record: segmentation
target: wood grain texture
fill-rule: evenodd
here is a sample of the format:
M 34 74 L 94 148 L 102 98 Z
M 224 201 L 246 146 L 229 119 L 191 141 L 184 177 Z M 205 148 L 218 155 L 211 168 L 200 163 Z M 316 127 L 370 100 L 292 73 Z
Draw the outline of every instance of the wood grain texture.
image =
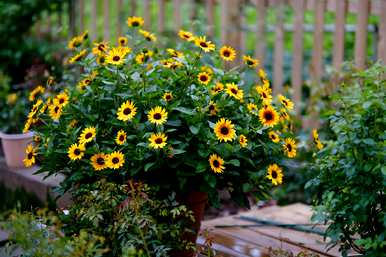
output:
M 370 0 L 359 0 L 358 4 L 357 23 L 357 28 L 355 36 L 355 62 L 357 67 L 363 70 L 366 66 L 367 52 L 367 38 L 368 20 L 369 14 Z
M 207 34 L 212 37 L 214 36 L 215 20 L 215 0 L 207 0 L 205 1 L 206 7 L 207 25 Z
M 335 20 L 334 45 L 333 50 L 333 64 L 334 68 L 338 70 L 343 62 L 344 58 L 344 53 L 345 25 L 346 21 L 347 5 L 347 0 L 336 1 Z
M 277 0 L 279 3 L 276 9 L 276 15 L 275 34 L 274 57 L 273 64 L 274 62 L 273 71 L 274 75 L 273 80 L 273 90 L 274 94 L 282 93 L 283 89 L 283 85 L 284 75 L 283 69 L 284 49 L 284 0 Z
M 103 36 L 105 41 L 110 39 L 110 7 L 109 0 L 104 0 L 103 3 L 103 9 L 104 25 L 103 30 L 104 32 Z
M 310 74 L 312 79 L 314 83 L 319 83 L 322 75 L 323 69 L 323 44 L 324 24 L 326 0 L 318 0 L 315 4 L 315 22 L 314 26 L 313 45 L 312 58 L 310 70 Z
M 165 0 L 158 0 L 158 31 L 161 33 L 165 31 Z
M 378 59 L 382 60 L 384 65 L 386 65 L 386 1 L 382 1 L 382 3 L 380 6 L 381 11 L 379 29 L 379 33 L 378 52 Z
M 266 5 L 265 0 L 255 0 L 255 5 L 257 14 L 256 25 L 257 29 L 256 36 L 256 47 L 255 54 L 262 64 L 263 66 L 265 56 L 266 46 L 265 37 L 266 25 L 265 21 L 266 17 Z

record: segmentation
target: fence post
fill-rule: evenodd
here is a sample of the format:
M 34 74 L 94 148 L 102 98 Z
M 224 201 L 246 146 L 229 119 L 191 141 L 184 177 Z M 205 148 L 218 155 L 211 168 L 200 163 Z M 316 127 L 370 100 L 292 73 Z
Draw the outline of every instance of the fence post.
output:
M 117 5 L 118 14 L 117 17 L 117 26 L 116 24 L 117 32 L 117 37 L 122 36 L 122 28 L 124 17 L 123 0 L 118 0 Z
M 221 39 L 222 45 L 229 45 L 234 48 L 237 52 L 237 60 L 231 65 L 236 65 L 240 63 L 241 47 L 241 9 L 240 0 L 222 0 L 221 3 L 221 29 L 222 31 L 221 35 L 222 41 Z
M 274 56 L 273 64 L 274 62 L 273 71 L 273 88 L 274 94 L 282 93 L 283 89 L 283 66 L 284 48 L 283 50 L 284 44 L 284 27 L 283 23 L 284 19 L 284 4 L 283 0 L 278 0 L 278 5 L 276 11 L 275 37 Z
M 165 0 L 158 0 L 158 28 L 160 33 L 163 33 L 165 29 Z
M 130 16 L 135 16 L 136 14 L 137 8 L 137 4 L 136 0 L 130 0 Z
M 74 0 L 70 0 L 68 3 L 68 9 L 69 25 L 70 37 L 72 37 L 77 34 L 76 29 L 76 17 L 75 2 Z
M 103 1 L 104 23 L 104 40 L 109 40 L 110 38 L 110 16 L 109 11 L 110 13 L 109 4 L 109 0 L 105 0 Z
M 336 1 L 335 20 L 334 44 L 333 51 L 333 66 L 337 71 L 340 67 L 343 61 L 344 57 L 344 47 L 345 27 L 347 6 L 347 0 L 339 0 L 341 1 Z
M 213 37 L 215 32 L 214 28 L 215 28 L 214 24 L 215 24 L 214 12 L 215 6 L 215 0 L 206 0 L 206 4 L 207 22 L 207 32 L 208 36 L 209 36 Z
M 144 0 L 144 17 L 145 23 L 144 25 L 146 29 L 150 30 L 151 28 L 152 19 L 151 18 L 151 5 L 150 1 L 152 0 Z
M 97 22 L 97 0 L 92 0 L 91 13 L 91 38 L 95 39 L 94 40 L 98 39 Z
M 266 44 L 264 38 L 265 40 L 265 24 L 266 8 L 266 4 L 265 0 L 256 0 L 255 2 L 257 15 L 256 26 L 257 27 L 256 42 L 257 42 L 255 54 L 262 64 L 263 66 L 265 55 L 265 50 Z
M 173 0 L 173 10 L 174 18 L 175 30 L 178 31 L 181 27 L 182 22 L 181 19 L 181 0 Z
M 303 46 L 304 48 L 303 39 L 303 31 L 305 4 L 305 0 L 294 0 L 293 6 L 295 13 L 295 17 L 293 39 L 293 51 L 292 74 L 292 79 L 293 99 L 295 103 L 295 110 L 298 115 L 300 111 L 302 85 L 303 65 Z
M 315 2 L 315 25 L 313 39 L 312 63 L 311 65 L 310 74 L 314 83 L 319 83 L 322 75 L 323 69 L 323 64 L 322 60 L 323 54 L 323 45 L 324 15 L 326 4 L 326 0 L 319 0 Z
M 84 16 L 85 9 L 84 0 L 79 0 L 79 24 L 80 32 L 83 33 L 85 29 Z
M 381 4 L 380 9 L 380 19 L 379 32 L 378 53 L 378 59 L 383 60 L 383 64 L 386 65 L 386 1 L 382 1 Z
M 367 45 L 367 32 L 368 24 L 369 10 L 370 4 L 369 0 L 361 0 L 358 2 L 358 6 L 357 13 L 358 11 L 357 20 L 358 20 L 357 24 L 357 28 L 355 36 L 355 62 L 358 68 L 363 69 L 366 67 Z

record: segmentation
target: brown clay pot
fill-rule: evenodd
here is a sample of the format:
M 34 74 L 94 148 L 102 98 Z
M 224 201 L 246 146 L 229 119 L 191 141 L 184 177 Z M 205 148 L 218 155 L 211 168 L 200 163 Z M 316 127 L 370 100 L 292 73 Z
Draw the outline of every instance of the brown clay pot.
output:
M 195 221 L 191 224 L 190 228 L 195 232 L 192 233 L 186 233 L 183 235 L 183 239 L 189 242 L 197 243 L 196 242 L 200 229 L 202 220 L 204 216 L 205 207 L 208 200 L 208 194 L 203 192 L 191 192 L 180 199 L 181 204 L 186 205 L 188 209 L 192 211 L 194 216 Z M 171 254 L 172 257 L 190 257 L 194 256 L 194 251 L 176 251 Z
M 32 142 L 33 133 L 29 132 L 24 134 L 5 134 L 0 131 L 0 137 L 2 141 L 2 146 L 7 166 L 13 168 L 24 168 L 23 160 L 25 157 L 25 150 L 28 144 Z

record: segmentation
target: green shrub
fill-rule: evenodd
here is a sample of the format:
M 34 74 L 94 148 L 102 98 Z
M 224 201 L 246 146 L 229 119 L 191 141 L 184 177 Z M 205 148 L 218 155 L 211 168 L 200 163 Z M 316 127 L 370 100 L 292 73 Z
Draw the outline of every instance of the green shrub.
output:
M 335 113 L 329 117 L 329 126 L 333 134 L 334 140 L 327 142 L 324 148 L 318 152 L 314 167 L 317 176 L 305 186 L 315 188 L 322 196 L 316 203 L 314 219 L 320 221 L 329 222 L 326 234 L 330 238 L 333 245 L 340 244 L 343 255 L 347 255 L 350 248 L 367 256 L 382 256 L 386 251 L 386 212 L 385 208 L 386 168 L 385 164 L 386 154 L 386 135 L 385 131 L 386 125 L 386 101 L 385 97 L 386 87 L 386 67 L 376 64 L 368 70 L 353 73 L 347 83 L 343 83 L 332 99 L 335 104 Z

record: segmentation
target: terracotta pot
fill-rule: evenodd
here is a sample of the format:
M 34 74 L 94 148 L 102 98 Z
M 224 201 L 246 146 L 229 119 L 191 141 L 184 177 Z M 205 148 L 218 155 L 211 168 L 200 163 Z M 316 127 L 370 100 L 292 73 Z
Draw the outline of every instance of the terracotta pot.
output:
M 7 166 L 13 168 L 24 168 L 23 160 L 25 157 L 25 150 L 28 144 L 32 142 L 33 132 L 29 132 L 24 134 L 5 134 L 0 131 L 0 137 L 2 141 L 2 146 Z
M 208 200 L 208 194 L 203 192 L 192 192 L 185 196 L 180 199 L 181 204 L 186 205 L 193 213 L 195 221 L 191 224 L 190 228 L 195 232 L 191 233 L 185 233 L 182 238 L 190 242 L 196 243 L 197 238 L 200 230 L 202 220 L 204 216 L 205 207 Z M 176 251 L 171 254 L 172 257 L 190 257 L 194 256 L 194 251 Z

